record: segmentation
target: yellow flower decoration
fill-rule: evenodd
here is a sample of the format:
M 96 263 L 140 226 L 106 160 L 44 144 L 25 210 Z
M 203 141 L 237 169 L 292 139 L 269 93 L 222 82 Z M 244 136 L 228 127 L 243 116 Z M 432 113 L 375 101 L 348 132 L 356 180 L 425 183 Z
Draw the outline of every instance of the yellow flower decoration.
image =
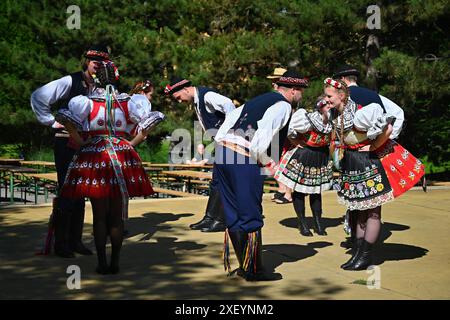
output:
M 378 185 L 377 183 L 376 189 L 379 193 L 380 192 L 384 189 L 384 185 L 380 183 Z
M 368 187 L 372 187 L 375 186 L 375 182 L 372 180 L 368 180 L 366 183 Z

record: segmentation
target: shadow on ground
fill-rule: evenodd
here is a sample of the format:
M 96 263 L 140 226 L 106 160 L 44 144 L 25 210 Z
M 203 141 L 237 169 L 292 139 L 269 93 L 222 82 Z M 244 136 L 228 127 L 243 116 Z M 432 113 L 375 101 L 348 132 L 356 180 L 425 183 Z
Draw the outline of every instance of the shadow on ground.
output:
M 380 265 L 386 261 L 390 261 L 409 260 L 420 258 L 426 255 L 428 251 L 428 249 L 416 246 L 404 244 L 392 243 L 386 243 L 385 241 L 390 238 L 395 231 L 405 231 L 410 229 L 410 227 L 406 225 L 399 224 L 387 222 L 383 222 L 379 238 L 374 248 L 374 259 L 373 264 Z M 346 253 L 351 254 L 350 250 Z
M 78 256 L 74 259 L 62 259 L 52 255 L 40 256 L 35 254 L 42 245 L 47 231 L 47 222 L 42 219 L 38 222 L 25 220 L 25 213 L 29 213 L 30 208 L 14 208 L 13 213 L 9 210 L 0 209 L 0 271 L 2 287 L 0 299 L 236 299 L 271 299 L 275 297 L 272 283 L 249 283 L 237 277 L 227 277 L 221 266 L 221 243 L 211 242 L 205 236 L 193 241 L 179 240 L 186 238 L 188 232 L 192 232 L 182 224 L 171 223 L 189 217 L 192 213 L 170 213 L 148 212 L 139 217 L 132 218 L 126 222 L 129 235 L 124 242 L 121 257 L 121 272 L 117 275 L 102 276 L 95 273 L 96 256 Z M 282 244 L 264 246 L 264 257 L 267 267 L 272 270 L 283 264 L 309 258 L 317 253 L 317 249 L 330 245 L 326 242 L 317 242 L 306 245 Z M 331 298 L 334 292 L 341 289 L 320 279 L 294 286 L 278 286 L 278 290 L 308 294 L 310 298 Z M 81 290 L 68 290 L 67 283 L 70 275 L 66 271 L 70 265 L 77 265 L 81 271 Z M 84 239 L 90 248 L 94 249 L 91 224 L 85 224 Z M 14 223 L 9 222 L 8 215 L 14 213 Z M 321 290 L 318 290 L 316 281 L 322 281 Z M 52 208 L 44 208 L 50 212 Z
M 322 227 L 324 228 L 325 232 L 327 228 L 331 228 L 336 227 L 340 225 L 344 222 L 344 217 L 340 218 L 332 218 L 322 217 Z M 288 218 L 284 219 L 279 222 L 282 225 L 286 227 L 298 229 L 298 219 L 293 217 L 294 218 Z M 313 224 L 313 220 L 312 217 L 306 217 L 306 222 L 308 226 L 312 229 Z

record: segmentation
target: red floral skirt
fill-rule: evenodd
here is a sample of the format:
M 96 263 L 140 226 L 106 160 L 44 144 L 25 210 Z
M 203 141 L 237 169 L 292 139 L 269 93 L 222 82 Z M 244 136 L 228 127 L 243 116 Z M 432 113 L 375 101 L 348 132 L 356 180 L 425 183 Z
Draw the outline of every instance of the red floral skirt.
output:
M 103 137 L 95 137 L 91 144 L 84 146 L 79 150 L 70 163 L 68 171 L 61 193 L 62 196 L 73 198 L 103 198 L 118 197 L 122 196 L 121 190 L 119 185 L 120 181 L 124 182 L 129 197 L 148 196 L 154 193 L 150 182 L 146 174 L 139 156 L 129 142 L 121 138 L 110 138 L 117 158 L 115 162 L 121 173 L 122 178 L 118 177 L 113 165 L 113 161 L 107 147 L 109 144 L 107 139 Z
M 394 199 L 398 197 L 418 183 L 421 178 L 424 174 L 424 166 L 421 162 L 395 141 L 389 140 L 374 152 L 360 152 L 357 150 L 347 150 L 342 161 L 342 171 L 340 176 L 335 182 L 334 188 L 338 191 L 338 196 L 339 202 L 343 203 L 351 210 L 365 210 L 374 208 Z
M 407 191 L 417 184 L 421 178 L 425 173 L 425 168 L 421 161 L 413 156 L 410 152 L 394 141 L 388 140 L 384 145 L 375 151 L 380 159 L 387 176 L 389 182 L 393 190 L 393 194 L 395 198 Z

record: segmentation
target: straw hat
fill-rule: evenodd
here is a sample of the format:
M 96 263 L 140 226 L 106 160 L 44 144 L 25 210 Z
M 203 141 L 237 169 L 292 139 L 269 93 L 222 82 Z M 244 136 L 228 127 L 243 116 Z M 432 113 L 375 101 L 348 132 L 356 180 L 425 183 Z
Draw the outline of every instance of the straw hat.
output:
M 287 70 L 283 68 L 275 68 L 273 72 L 274 73 L 266 77 L 269 79 L 277 79 L 281 77 Z

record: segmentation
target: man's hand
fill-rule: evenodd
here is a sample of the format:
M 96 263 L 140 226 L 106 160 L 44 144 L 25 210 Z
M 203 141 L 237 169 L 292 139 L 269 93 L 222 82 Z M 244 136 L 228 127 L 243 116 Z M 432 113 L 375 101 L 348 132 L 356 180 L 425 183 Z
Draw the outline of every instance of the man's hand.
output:
M 52 124 L 52 128 L 56 129 L 60 129 L 65 127 L 64 126 L 58 122 L 56 121 Z

